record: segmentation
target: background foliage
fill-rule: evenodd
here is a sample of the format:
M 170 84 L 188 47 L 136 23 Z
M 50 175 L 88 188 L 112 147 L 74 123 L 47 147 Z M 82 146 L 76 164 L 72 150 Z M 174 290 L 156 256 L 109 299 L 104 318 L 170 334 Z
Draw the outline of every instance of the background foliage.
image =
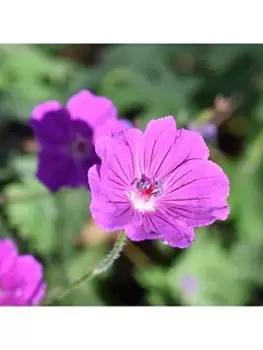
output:
M 231 214 L 227 222 L 215 224 L 208 228 L 197 230 L 197 241 L 191 248 L 184 250 L 172 249 L 158 242 L 128 243 L 123 255 L 107 273 L 81 287 L 61 301 L 59 305 L 263 305 L 263 94 L 263 45 L 23 45 L 0 45 L 0 211 L 1 217 L 0 236 L 10 236 L 16 240 L 22 252 L 30 252 L 36 255 L 45 265 L 50 294 L 82 274 L 105 254 L 114 240 L 115 234 L 102 233 L 92 221 L 88 213 L 89 196 L 85 190 L 64 190 L 53 196 L 35 180 L 36 156 L 37 146 L 27 122 L 30 111 L 34 105 L 48 99 L 56 99 L 65 102 L 70 95 L 81 88 L 88 88 L 113 100 L 122 116 L 138 123 L 142 129 L 151 118 L 173 114 L 180 126 L 194 125 L 211 118 L 218 126 L 218 139 L 210 139 L 211 157 L 224 168 L 231 180 Z

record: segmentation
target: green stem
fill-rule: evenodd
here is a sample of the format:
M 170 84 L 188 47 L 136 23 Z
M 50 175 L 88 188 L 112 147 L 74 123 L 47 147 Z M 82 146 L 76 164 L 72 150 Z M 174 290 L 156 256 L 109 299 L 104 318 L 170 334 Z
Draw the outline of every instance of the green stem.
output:
M 62 292 L 57 295 L 59 296 L 54 297 L 50 303 L 48 303 L 49 305 L 56 301 L 60 300 L 78 287 L 85 281 L 87 281 L 111 268 L 113 264 L 119 257 L 126 243 L 126 237 L 124 233 L 125 232 L 121 232 L 117 238 L 117 239 L 113 247 L 109 253 L 99 262 L 94 266 L 85 274 L 70 284 L 67 289 L 66 289 Z

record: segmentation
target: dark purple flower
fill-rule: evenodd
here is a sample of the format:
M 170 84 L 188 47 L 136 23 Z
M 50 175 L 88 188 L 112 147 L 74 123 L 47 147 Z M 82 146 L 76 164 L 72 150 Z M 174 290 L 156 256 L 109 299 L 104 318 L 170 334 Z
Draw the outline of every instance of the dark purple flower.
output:
M 216 220 L 225 220 L 229 213 L 227 198 L 229 194 L 229 182 L 227 177 L 219 166 L 208 160 L 209 151 L 201 135 L 197 132 L 183 129 L 177 129 L 173 116 L 150 121 L 144 133 L 137 129 L 132 128 L 114 137 L 102 137 L 97 139 L 96 150 L 102 161 L 100 166 L 93 166 L 89 171 L 89 180 L 91 188 L 91 213 L 96 223 L 106 230 L 110 231 L 125 229 L 127 236 L 132 240 L 136 241 L 154 239 L 159 239 L 174 247 L 186 248 L 193 242 L 195 236 L 194 228 L 211 224 Z
M 19 257 L 15 244 L 9 239 L 0 239 L 0 306 L 31 306 L 40 304 L 45 294 L 46 285 L 43 279 L 43 269 L 41 264 L 31 255 L 20 255 Z
M 100 162 L 94 148 L 94 140 L 96 132 L 108 121 L 116 122 L 117 126 L 120 122 L 117 118 L 117 110 L 111 101 L 105 97 L 100 96 L 96 96 L 88 90 L 82 90 L 70 98 L 65 107 L 56 101 L 48 101 L 36 106 L 31 113 L 30 124 L 33 129 L 40 146 L 38 162 L 37 176 L 40 181 L 53 192 L 57 191 L 62 187 L 71 187 L 88 186 L 87 174 L 88 170 L 91 166 Z

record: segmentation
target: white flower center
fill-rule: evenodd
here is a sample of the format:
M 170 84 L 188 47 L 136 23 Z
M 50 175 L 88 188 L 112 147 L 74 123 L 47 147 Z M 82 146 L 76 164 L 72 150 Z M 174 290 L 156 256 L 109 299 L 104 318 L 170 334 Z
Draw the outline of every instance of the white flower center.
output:
M 136 193 L 131 193 L 130 196 L 130 198 L 133 204 L 134 208 L 140 212 L 151 211 L 155 211 L 154 202 L 154 198 L 151 198 L 147 200 L 137 195 L 139 194 Z
M 156 210 L 155 205 L 155 197 L 159 195 L 162 191 L 161 185 L 156 181 L 148 178 L 144 175 L 142 175 L 141 179 L 135 179 L 133 183 L 135 186 L 134 185 L 134 189 L 135 190 L 130 193 L 129 197 L 133 204 L 134 208 L 140 212 L 151 212 Z

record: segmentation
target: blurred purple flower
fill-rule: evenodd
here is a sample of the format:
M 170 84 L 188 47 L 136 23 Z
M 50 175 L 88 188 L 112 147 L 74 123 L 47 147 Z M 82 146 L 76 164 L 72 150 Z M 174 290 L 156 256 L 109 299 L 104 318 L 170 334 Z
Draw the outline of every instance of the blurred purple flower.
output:
M 216 125 L 212 123 L 207 123 L 201 126 L 202 127 L 197 127 L 192 123 L 188 125 L 188 129 L 193 130 L 194 130 L 200 133 L 205 140 L 206 141 L 208 142 L 211 141 L 213 142 L 217 140 L 218 131 Z
M 122 121 L 127 127 L 128 128 L 133 127 L 133 125 L 132 121 L 131 121 L 127 119 L 123 119 Z
M 177 130 L 175 121 L 172 116 L 150 121 L 144 133 L 134 128 L 127 130 L 115 137 L 102 137 L 97 139 L 96 150 L 102 161 L 101 166 L 93 166 L 89 171 L 88 175 L 91 188 L 91 204 L 90 209 L 95 222 L 108 231 L 125 229 L 127 236 L 132 240 L 136 241 L 154 239 L 159 239 L 174 247 L 186 248 L 194 241 L 194 227 L 205 226 L 213 223 L 216 219 L 225 220 L 229 213 L 227 198 L 229 194 L 229 183 L 228 179 L 220 167 L 208 159 L 209 151 L 203 139 L 199 133 L 183 129 Z
M 39 305 L 44 296 L 46 285 L 43 279 L 43 269 L 41 264 L 31 255 L 20 255 L 19 257 L 15 244 L 9 239 L 0 239 L 0 306 L 26 306 Z
M 183 277 L 181 281 L 180 286 L 184 294 L 185 293 L 188 297 L 192 297 L 196 296 L 199 290 L 199 281 L 196 277 L 189 275 L 187 275 Z
M 119 128 L 120 121 L 117 118 L 117 110 L 111 101 L 105 97 L 100 96 L 96 96 L 88 90 L 81 90 L 70 98 L 64 108 L 58 101 L 47 101 L 38 105 L 33 109 L 29 123 L 33 129 L 40 146 L 38 162 L 37 176 L 40 181 L 53 192 L 57 191 L 62 187 L 71 187 L 88 186 L 87 174 L 88 170 L 91 166 L 100 162 L 94 148 L 94 140 L 96 132 L 108 121 L 112 121 L 113 127 L 115 122 Z

